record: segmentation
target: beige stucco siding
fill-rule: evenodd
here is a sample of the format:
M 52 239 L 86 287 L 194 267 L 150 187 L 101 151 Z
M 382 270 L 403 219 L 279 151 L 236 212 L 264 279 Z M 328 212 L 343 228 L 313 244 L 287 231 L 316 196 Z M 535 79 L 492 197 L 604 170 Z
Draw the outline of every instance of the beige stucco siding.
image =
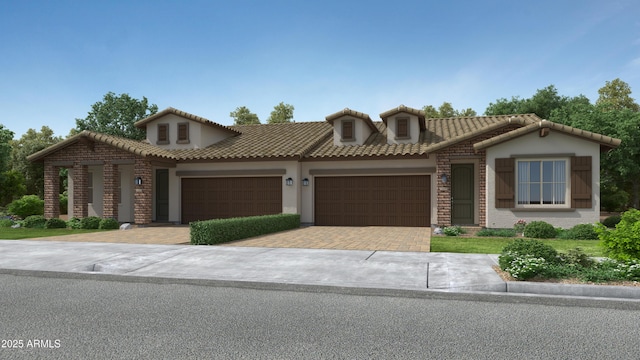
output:
M 194 121 L 183 118 L 174 114 L 169 114 L 152 121 L 146 124 L 147 141 L 151 144 L 166 149 L 192 149 L 203 148 L 218 142 L 232 135 L 228 132 Z M 158 134 L 158 124 L 169 124 L 169 144 L 157 144 Z M 189 143 L 181 144 L 177 143 L 178 135 L 178 124 L 188 122 L 189 136 Z
M 553 131 L 546 137 L 541 137 L 535 132 L 491 147 L 486 150 L 487 158 L 487 169 L 486 173 L 487 181 L 487 217 L 486 226 L 492 228 L 511 228 L 518 219 L 523 219 L 528 222 L 535 221 L 545 221 L 557 227 L 568 228 L 580 223 L 595 223 L 599 221 L 600 195 L 600 148 L 599 144 L 557 132 Z M 526 211 L 507 209 L 495 209 L 495 159 L 523 155 L 529 156 L 538 154 L 541 158 L 562 154 L 567 158 L 572 155 L 579 156 L 592 156 L 592 209 L 561 209 L 557 211 Z
M 406 175 L 408 171 L 402 169 L 409 169 L 422 168 L 425 175 L 431 175 L 430 193 L 431 202 L 430 209 L 431 217 L 431 223 L 437 223 L 436 181 L 436 177 L 434 173 L 436 165 L 435 159 L 431 158 L 427 159 L 414 159 L 372 160 L 348 161 L 317 161 L 303 162 L 301 168 L 301 177 L 310 179 L 309 186 L 303 186 L 301 189 L 301 221 L 304 223 L 314 223 L 314 175 L 309 174 L 314 170 L 339 170 L 336 174 L 332 175 L 317 175 L 320 176 L 344 176 L 348 170 L 361 169 L 370 169 L 372 170 L 368 175 L 381 175 L 376 169 L 393 169 L 392 173 L 385 173 L 385 175 Z M 359 173 L 358 176 L 367 175 L 367 173 Z M 345 174 L 340 174 L 340 170 L 345 170 Z
M 418 116 L 406 113 L 401 113 L 391 117 L 387 121 L 387 144 L 408 144 L 417 143 L 419 140 L 420 132 L 420 128 Z M 401 119 L 404 118 L 408 118 L 409 134 L 410 138 L 397 138 L 396 129 L 397 131 L 397 119 Z
M 333 122 L 334 130 L 334 145 L 339 146 L 346 146 L 361 145 L 365 142 L 372 132 L 371 128 L 366 124 L 364 120 L 346 115 L 336 120 Z M 353 121 L 354 140 L 350 141 L 342 141 L 342 121 Z

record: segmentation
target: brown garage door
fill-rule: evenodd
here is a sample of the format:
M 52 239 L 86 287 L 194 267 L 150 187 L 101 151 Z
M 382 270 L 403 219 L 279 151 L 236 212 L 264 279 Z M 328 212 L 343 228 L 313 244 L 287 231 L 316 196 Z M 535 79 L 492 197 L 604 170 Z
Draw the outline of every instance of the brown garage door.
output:
M 430 177 L 426 175 L 414 175 L 410 176 L 364 176 L 342 177 L 315 177 L 315 225 L 350 226 L 430 226 Z
M 192 221 L 212 219 L 272 214 L 278 214 L 282 212 L 282 177 L 241 177 L 239 178 L 188 178 L 182 179 L 182 223 L 188 223 Z

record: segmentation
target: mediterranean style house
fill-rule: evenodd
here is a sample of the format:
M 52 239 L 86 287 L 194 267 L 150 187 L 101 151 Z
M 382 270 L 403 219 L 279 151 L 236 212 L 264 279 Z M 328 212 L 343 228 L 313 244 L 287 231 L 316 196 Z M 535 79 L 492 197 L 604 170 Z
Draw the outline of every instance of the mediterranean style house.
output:
M 533 114 L 426 119 L 423 111 L 402 105 L 380 114 L 381 121 L 373 121 L 367 114 L 346 108 L 328 116 L 321 122 L 225 126 L 173 108 L 168 108 L 136 123 L 137 127 L 146 129 L 146 141 L 137 141 L 99 133 L 85 131 L 30 156 L 28 160 L 43 162 L 45 170 L 45 218 L 58 217 L 59 168 L 69 168 L 69 216 L 81 217 L 92 216 L 108 217 L 142 225 L 154 222 L 187 223 L 198 220 L 280 213 L 299 213 L 303 223 L 319 225 L 357 226 L 400 226 L 471 225 L 510 229 L 518 219 L 543 220 L 560 227 L 599 222 L 600 194 L 600 153 L 618 147 L 620 140 L 543 120 Z

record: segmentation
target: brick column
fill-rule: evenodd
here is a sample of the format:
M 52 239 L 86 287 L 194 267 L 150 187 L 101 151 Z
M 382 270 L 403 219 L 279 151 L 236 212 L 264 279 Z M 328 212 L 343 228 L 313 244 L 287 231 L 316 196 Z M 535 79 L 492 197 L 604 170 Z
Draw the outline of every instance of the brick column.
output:
M 88 217 L 88 166 L 82 165 L 78 162 L 75 162 L 73 169 L 73 214 L 70 216 L 81 218 Z
M 59 218 L 60 214 L 59 190 L 60 186 L 59 167 L 45 164 L 44 175 L 44 199 L 45 203 L 44 208 L 44 215 L 46 219 L 55 218 Z
M 448 154 L 441 152 L 436 154 L 436 161 L 437 165 L 436 178 L 437 200 L 437 224 L 443 226 L 451 226 L 451 171 L 450 160 Z M 443 183 L 441 179 L 443 174 L 446 174 L 448 180 L 447 183 Z
M 136 224 L 142 225 L 152 223 L 153 189 L 152 166 L 148 160 L 144 158 L 136 158 L 135 163 L 134 178 L 140 177 L 142 181 L 142 185 L 134 185 L 135 189 L 134 220 Z
M 118 195 L 119 178 L 118 173 L 118 165 L 114 165 L 108 159 L 103 167 L 104 186 L 103 197 L 103 218 L 111 218 L 118 219 L 118 204 L 119 200 Z

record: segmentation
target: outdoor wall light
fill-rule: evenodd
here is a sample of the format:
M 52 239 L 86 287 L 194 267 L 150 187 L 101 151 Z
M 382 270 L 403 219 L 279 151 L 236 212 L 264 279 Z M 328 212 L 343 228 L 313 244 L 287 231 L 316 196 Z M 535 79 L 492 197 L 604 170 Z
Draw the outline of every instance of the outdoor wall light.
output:
M 140 177 L 136 177 L 134 180 L 135 185 L 139 186 L 142 185 L 142 178 Z
M 304 178 L 302 181 L 302 185 L 304 186 L 308 186 L 309 184 L 309 180 L 308 178 Z
M 285 184 L 288 186 L 292 186 L 293 184 L 293 179 L 290 177 L 285 180 Z
M 447 174 L 446 173 L 442 173 L 441 175 L 441 179 L 442 183 L 446 184 L 448 180 Z

